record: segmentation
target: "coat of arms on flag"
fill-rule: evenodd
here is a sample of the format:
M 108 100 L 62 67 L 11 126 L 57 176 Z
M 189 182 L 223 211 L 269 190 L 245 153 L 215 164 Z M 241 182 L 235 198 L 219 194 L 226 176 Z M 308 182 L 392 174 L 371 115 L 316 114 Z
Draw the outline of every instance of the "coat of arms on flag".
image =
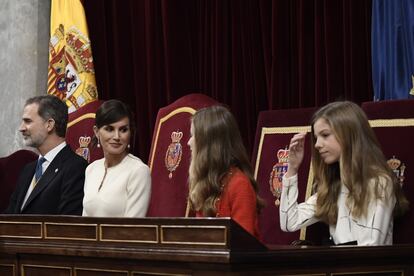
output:
M 66 100 L 70 112 L 76 111 L 79 107 L 98 99 L 92 53 L 82 3 L 78 0 L 52 0 L 51 23 L 51 36 L 49 46 L 48 94 L 52 94 Z

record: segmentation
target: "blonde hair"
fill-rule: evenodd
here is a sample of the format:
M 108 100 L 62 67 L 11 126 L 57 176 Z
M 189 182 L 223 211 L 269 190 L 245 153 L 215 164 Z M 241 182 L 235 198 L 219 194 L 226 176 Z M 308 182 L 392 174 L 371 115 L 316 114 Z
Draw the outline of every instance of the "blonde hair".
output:
M 202 212 L 204 216 L 215 216 L 217 211 L 215 203 L 221 194 L 221 187 L 223 179 L 232 167 L 237 167 L 248 177 L 256 193 L 257 201 L 257 209 L 260 210 L 262 206 L 262 201 L 257 197 L 258 191 L 257 184 L 253 177 L 252 169 L 234 116 L 224 106 L 212 106 L 198 110 L 193 116 L 192 120 L 194 143 L 189 172 L 189 181 L 190 191 L 189 196 L 193 209 Z
M 374 132 L 370 126 L 367 117 L 360 107 L 354 103 L 347 101 L 330 103 L 317 111 L 312 118 L 311 125 L 312 136 L 311 137 L 312 145 L 315 145 L 314 130 L 314 125 L 317 120 L 324 119 L 331 128 L 341 148 L 340 161 L 329 165 L 324 163 L 316 149 L 312 146 L 312 160 L 316 189 L 318 195 L 315 216 L 329 224 L 336 224 L 338 209 L 337 202 L 340 191 L 341 183 L 350 191 L 346 203 L 355 218 L 367 215 L 368 204 L 371 198 L 389 200 L 388 196 L 396 196 L 397 201 L 395 211 L 401 211 L 407 208 L 408 202 L 403 195 L 395 176 L 387 165 L 386 161 Z

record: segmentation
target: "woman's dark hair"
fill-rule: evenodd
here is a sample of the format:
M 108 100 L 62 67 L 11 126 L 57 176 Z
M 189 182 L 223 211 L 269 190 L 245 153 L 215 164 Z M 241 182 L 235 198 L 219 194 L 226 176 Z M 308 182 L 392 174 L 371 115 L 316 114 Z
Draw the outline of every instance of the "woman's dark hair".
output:
M 95 121 L 95 125 L 98 129 L 106 125 L 112 124 L 126 117 L 129 119 L 130 128 L 132 137 L 134 136 L 135 130 L 134 116 L 130 109 L 126 104 L 121 101 L 115 99 L 106 101 L 100 106 L 96 112 Z M 97 145 L 97 140 L 95 136 L 92 143 Z

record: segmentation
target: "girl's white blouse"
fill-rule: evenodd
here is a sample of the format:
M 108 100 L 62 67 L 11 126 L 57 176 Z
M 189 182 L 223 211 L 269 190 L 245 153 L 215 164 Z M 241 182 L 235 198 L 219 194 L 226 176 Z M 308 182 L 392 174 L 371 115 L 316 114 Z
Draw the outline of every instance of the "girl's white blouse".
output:
M 329 225 L 330 234 L 335 244 L 339 244 L 353 241 L 357 241 L 357 245 L 391 245 L 393 234 L 393 211 L 396 201 L 395 196 L 390 194 L 390 190 L 387 185 L 387 178 L 380 178 L 380 186 L 384 187 L 382 195 L 382 199 L 372 199 L 369 203 L 366 217 L 354 218 L 346 204 L 346 200 L 349 192 L 345 185 L 342 185 L 340 194 L 338 198 L 338 216 L 336 225 Z M 314 216 L 316 207 L 317 194 L 312 195 L 304 203 L 297 204 L 298 192 L 298 177 L 295 175 L 289 178 L 283 178 L 283 184 L 280 208 L 280 225 L 282 230 L 288 232 L 292 232 L 304 227 L 308 226 L 318 221 Z

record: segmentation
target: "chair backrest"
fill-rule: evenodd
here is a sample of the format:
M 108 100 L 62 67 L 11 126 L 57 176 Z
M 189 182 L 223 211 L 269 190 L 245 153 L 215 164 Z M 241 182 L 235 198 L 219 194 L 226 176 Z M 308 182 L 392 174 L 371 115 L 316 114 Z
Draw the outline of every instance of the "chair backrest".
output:
M 259 218 L 259 224 L 263 239 L 265 244 L 290 244 L 296 240 L 310 240 L 316 243 L 320 243 L 323 236 L 328 235 L 327 227 L 322 224 L 316 224 L 298 232 L 288 233 L 284 232 L 280 229 L 279 216 L 279 208 L 278 201 L 280 197 L 281 187 L 281 179 L 287 168 L 287 150 L 290 140 L 295 133 L 302 132 L 310 132 L 309 122 L 316 108 L 302 108 L 300 109 L 278 110 L 266 111 L 260 112 L 257 126 L 255 142 L 252 158 L 255 176 L 259 186 L 259 195 L 265 200 L 266 204 Z M 310 135 L 307 134 L 305 144 L 305 156 L 298 173 L 299 189 L 299 195 L 298 202 L 302 202 L 311 195 L 313 179 L 310 168 L 311 159 L 310 142 Z
M 17 180 L 21 170 L 26 164 L 37 159 L 38 155 L 32 151 L 26 150 L 19 150 L 8 156 L 0 158 L 0 213 L 4 211 L 8 205 L 10 197 L 14 190 L 16 186 Z
M 187 143 L 190 136 L 190 118 L 198 109 L 217 104 L 216 101 L 203 94 L 189 94 L 177 100 L 171 104 L 160 109 L 157 115 L 149 158 L 149 165 L 152 177 L 152 187 L 151 198 L 147 216 L 152 217 L 182 217 L 187 215 L 188 209 L 187 203 L 188 189 L 188 172 L 191 156 L 191 152 Z
M 75 152 L 86 159 L 90 163 L 98 159 L 103 158 L 103 153 L 101 148 L 98 148 L 91 145 L 92 138 L 94 137 L 93 127 L 95 123 L 95 113 L 103 101 L 98 100 L 87 104 L 74 112 L 69 114 L 69 121 L 67 129 L 66 137 L 66 141 Z
M 414 243 L 414 237 L 412 231 L 414 224 L 414 152 L 413 146 L 414 136 L 414 100 L 388 100 L 390 101 L 370 102 L 366 102 L 362 104 L 362 108 L 367 115 L 379 141 L 382 147 L 383 152 L 389 163 L 400 180 L 404 193 L 410 202 L 410 210 L 403 216 L 395 219 L 394 230 L 394 243 Z

